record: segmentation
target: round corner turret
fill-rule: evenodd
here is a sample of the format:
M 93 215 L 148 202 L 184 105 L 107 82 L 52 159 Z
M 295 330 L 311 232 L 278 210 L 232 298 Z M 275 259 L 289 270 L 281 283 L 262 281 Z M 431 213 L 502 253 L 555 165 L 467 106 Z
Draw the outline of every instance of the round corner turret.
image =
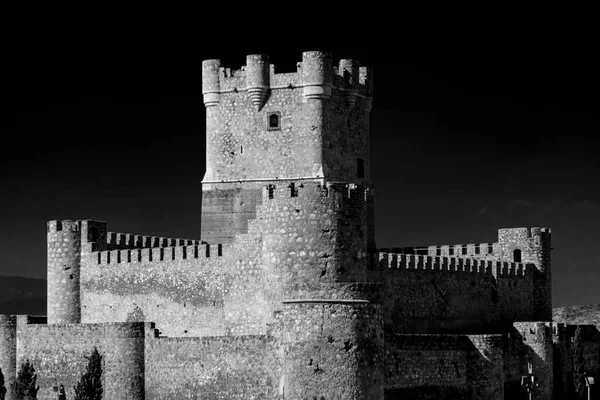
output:
M 81 318 L 80 305 L 80 271 L 81 249 L 81 221 L 61 220 L 48 222 L 47 243 L 47 311 L 49 324 L 60 323 L 79 323 Z
M 252 54 L 246 56 L 246 66 L 245 70 L 246 78 L 246 86 L 249 96 L 257 111 L 261 109 L 265 102 L 270 86 L 270 73 L 271 67 L 268 54 Z
M 359 67 L 360 63 L 358 60 L 350 59 L 341 59 L 339 63 L 338 74 L 343 78 L 344 86 L 344 97 L 347 104 L 351 107 L 355 105 L 359 93 L 360 75 L 360 71 Z
M 202 90 L 204 103 L 206 107 L 217 105 L 220 100 L 220 81 L 219 75 L 222 63 L 220 59 L 211 59 L 202 61 Z
M 321 51 L 308 51 L 303 53 L 301 72 L 301 81 L 304 86 L 304 96 L 308 99 L 327 99 L 331 97 L 331 90 L 333 79 L 332 57 L 330 53 Z

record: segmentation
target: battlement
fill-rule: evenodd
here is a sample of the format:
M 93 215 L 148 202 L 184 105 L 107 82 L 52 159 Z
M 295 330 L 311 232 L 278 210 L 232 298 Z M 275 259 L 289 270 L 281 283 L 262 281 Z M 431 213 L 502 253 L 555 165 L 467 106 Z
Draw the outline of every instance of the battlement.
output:
M 81 231 L 81 221 L 63 220 L 53 220 L 47 222 L 47 233 L 51 233 L 63 231 Z
M 223 67 L 220 59 L 204 60 L 202 66 L 202 75 L 204 102 L 206 107 L 215 106 L 220 102 L 220 93 L 246 91 L 259 111 L 264 103 L 268 90 L 279 89 L 289 90 L 302 87 L 305 99 L 329 99 L 332 95 L 332 89 L 342 92 L 349 105 L 353 105 L 358 97 L 367 98 L 372 98 L 372 68 L 360 65 L 359 61 L 350 59 L 342 59 L 337 67 L 333 67 L 331 54 L 318 51 L 309 51 L 302 54 L 302 62 L 297 63 L 297 72 L 277 74 L 275 66 L 269 62 L 269 55 L 247 55 L 246 65 L 237 70 Z
M 407 254 L 402 254 L 379 252 L 377 254 L 379 266 L 384 268 L 397 269 L 429 270 L 455 272 L 462 272 L 484 274 L 491 274 L 497 277 L 502 276 L 527 276 L 533 274 L 533 267 L 527 264 L 521 263 L 507 262 L 455 257 L 447 257 Z
M 72 232 L 80 232 L 81 242 L 88 251 L 133 249 L 152 248 L 161 248 L 165 247 L 199 245 L 203 244 L 200 240 L 151 236 L 138 235 L 127 233 L 107 232 L 107 223 L 103 221 L 89 220 L 55 220 L 47 222 L 47 233 L 52 234 L 69 231 Z
M 502 237 L 510 234 L 524 238 L 532 238 L 539 235 L 543 235 L 543 236 L 551 234 L 551 229 L 549 228 L 532 227 L 532 228 L 521 227 L 519 228 L 504 228 L 498 229 L 499 237 Z
M 406 254 L 437 256 L 446 257 L 455 257 L 491 258 L 502 257 L 501 244 L 508 241 L 517 241 L 530 243 L 533 247 L 541 244 L 535 241 L 537 237 L 543 240 L 550 239 L 551 231 L 549 228 L 542 228 L 534 227 L 532 228 L 504 228 L 498 230 L 498 235 L 499 241 L 493 243 L 437 245 L 432 245 L 425 247 L 415 247 L 393 248 L 392 252 Z
M 202 244 L 200 240 L 187 239 L 137 235 L 126 233 L 107 232 L 106 243 L 109 250 L 124 249 L 158 248 L 191 245 L 198 245 Z
M 136 249 L 124 249 L 108 250 L 96 252 L 97 256 L 97 265 L 106 264 L 133 263 L 147 262 L 170 261 L 215 257 L 222 257 L 223 249 L 223 245 L 196 244 L 196 245 L 173 246 Z
M 433 256 L 456 256 L 479 257 L 493 256 L 497 254 L 498 243 L 482 243 L 476 244 L 470 243 L 472 244 L 461 244 L 430 246 L 427 247 L 427 254 Z
M 481 243 L 479 244 L 465 244 L 443 245 L 433 245 L 425 247 L 414 246 L 406 247 L 397 247 L 386 249 L 380 249 L 381 251 L 402 254 L 427 255 L 429 256 L 458 257 L 481 257 L 494 256 L 497 252 L 498 243 Z

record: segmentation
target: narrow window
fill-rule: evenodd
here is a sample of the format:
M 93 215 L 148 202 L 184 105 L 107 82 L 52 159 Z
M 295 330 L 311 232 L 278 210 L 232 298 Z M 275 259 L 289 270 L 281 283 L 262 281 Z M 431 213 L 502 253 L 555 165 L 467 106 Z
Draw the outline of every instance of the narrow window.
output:
M 360 158 L 357 158 L 357 177 L 360 178 L 364 178 L 364 160 Z
M 272 112 L 274 113 L 269 113 L 267 117 L 267 122 L 268 130 L 280 130 L 281 128 L 281 116 L 279 112 Z
M 293 182 L 288 186 L 290 189 L 290 196 L 293 197 L 297 197 L 298 195 L 297 188 L 296 190 L 295 183 Z
M 513 261 L 518 263 L 522 262 L 521 259 L 521 250 L 519 249 L 515 249 L 513 253 Z

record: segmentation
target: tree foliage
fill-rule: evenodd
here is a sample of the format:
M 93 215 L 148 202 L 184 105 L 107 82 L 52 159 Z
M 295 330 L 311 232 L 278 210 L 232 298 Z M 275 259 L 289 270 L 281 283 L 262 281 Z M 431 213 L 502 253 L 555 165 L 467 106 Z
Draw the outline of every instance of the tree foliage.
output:
M 74 400 L 101 400 L 103 391 L 102 380 L 102 357 L 95 346 L 90 357 L 85 357 L 88 361 L 87 370 L 81 377 L 80 381 L 74 387 L 75 395 Z
M 26 362 L 21 364 L 20 368 L 18 372 L 17 377 L 15 384 L 15 393 L 16 399 L 21 400 L 33 400 L 37 399 L 37 393 L 39 390 L 39 386 L 36 387 L 37 375 L 33 366 L 27 359 Z
M 1 367 L 0 369 L 0 400 L 5 400 L 5 398 L 7 390 L 5 386 L 5 379 Z
M 586 389 L 585 380 L 584 376 L 586 371 L 585 364 L 584 351 L 582 337 L 582 330 L 580 326 L 577 326 L 575 333 L 573 344 L 573 380 L 575 392 L 579 395 L 583 395 Z

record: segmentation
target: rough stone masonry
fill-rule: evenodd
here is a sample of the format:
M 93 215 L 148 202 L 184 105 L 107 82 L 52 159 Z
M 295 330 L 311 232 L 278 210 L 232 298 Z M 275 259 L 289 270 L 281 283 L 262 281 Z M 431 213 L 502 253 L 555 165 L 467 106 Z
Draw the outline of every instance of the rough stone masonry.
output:
M 375 242 L 374 205 L 370 157 L 370 114 L 373 96 L 373 71 L 356 60 L 343 59 L 335 66 L 328 52 L 305 51 L 295 73 L 278 73 L 266 55 L 248 55 L 245 66 L 237 70 L 224 67 L 219 60 L 205 60 L 202 66 L 202 92 L 206 109 L 206 171 L 203 181 L 200 239 L 154 237 L 108 231 L 106 222 L 91 220 L 48 222 L 48 317 L 1 315 L 0 320 L 0 364 L 10 390 L 14 385 L 19 364 L 28 358 L 38 371 L 39 399 L 55 399 L 53 387 L 63 383 L 69 399 L 86 365 L 86 358 L 96 346 L 104 359 L 104 399 L 200 399 L 361 400 L 455 398 L 464 399 L 508 399 L 524 395 L 519 382 L 531 362 L 541 385 L 533 392 L 536 399 L 559 398 L 566 393 L 574 328 L 551 322 L 551 231 L 546 227 L 499 229 L 497 243 L 432 246 L 420 249 L 378 249 Z M 598 350 L 598 333 L 589 327 L 583 337 L 588 355 Z M 590 356 L 588 372 L 598 374 L 598 366 Z

